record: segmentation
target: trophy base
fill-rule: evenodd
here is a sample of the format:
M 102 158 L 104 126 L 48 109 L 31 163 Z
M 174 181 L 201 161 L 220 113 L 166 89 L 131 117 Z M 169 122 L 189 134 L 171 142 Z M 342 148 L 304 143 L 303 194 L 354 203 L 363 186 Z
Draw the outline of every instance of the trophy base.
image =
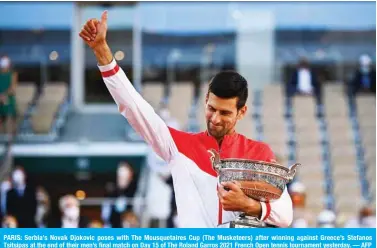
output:
M 236 220 L 221 224 L 217 227 L 224 228 L 263 228 L 272 227 L 255 217 L 245 216 L 239 216 Z

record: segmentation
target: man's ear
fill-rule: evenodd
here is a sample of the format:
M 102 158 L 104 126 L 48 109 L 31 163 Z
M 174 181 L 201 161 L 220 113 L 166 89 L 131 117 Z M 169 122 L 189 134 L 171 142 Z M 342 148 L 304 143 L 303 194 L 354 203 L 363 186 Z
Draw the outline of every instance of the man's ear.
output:
M 244 117 L 246 113 L 248 108 L 247 109 L 247 105 L 245 105 L 238 110 L 238 114 L 237 119 L 240 120 L 244 118 L 242 117 Z

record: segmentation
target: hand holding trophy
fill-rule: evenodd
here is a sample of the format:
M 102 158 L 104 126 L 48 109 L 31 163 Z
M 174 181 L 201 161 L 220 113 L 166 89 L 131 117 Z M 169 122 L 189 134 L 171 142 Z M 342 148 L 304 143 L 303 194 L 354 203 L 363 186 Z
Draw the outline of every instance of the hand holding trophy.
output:
M 239 185 L 243 193 L 249 197 L 262 202 L 271 202 L 280 198 L 288 183 L 292 181 L 296 173 L 297 168 L 300 164 L 296 163 L 289 168 L 287 168 L 279 164 L 253 160 L 229 158 L 230 159 L 220 159 L 219 153 L 212 149 L 208 151 L 211 155 L 211 162 L 214 169 L 217 172 L 219 183 L 234 181 Z M 255 217 L 249 216 L 242 214 L 228 225 L 232 228 L 244 228 L 267 227 L 267 224 Z

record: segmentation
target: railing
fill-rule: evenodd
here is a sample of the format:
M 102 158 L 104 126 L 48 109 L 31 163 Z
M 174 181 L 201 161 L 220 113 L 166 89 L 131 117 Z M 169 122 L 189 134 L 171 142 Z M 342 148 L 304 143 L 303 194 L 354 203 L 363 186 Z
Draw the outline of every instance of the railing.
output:
M 260 141 L 264 140 L 263 132 L 262 115 L 262 93 L 260 90 L 256 90 L 253 94 L 252 109 L 252 117 L 253 121 L 255 124 L 256 139 Z
M 38 95 L 35 100 L 25 115 L 23 122 L 16 140 L 22 142 L 52 142 L 56 140 L 59 136 L 59 132 L 61 128 L 65 125 L 66 119 L 69 113 L 70 106 L 69 99 L 69 95 L 67 94 L 66 98 L 60 105 L 58 109 L 55 114 L 51 127 L 48 133 L 44 134 L 37 134 L 33 132 L 30 121 L 30 117 L 31 117 L 35 108 L 35 104 L 39 97 Z
M 369 202 L 372 198 L 367 177 L 367 170 L 365 158 L 365 154 L 363 145 L 362 140 L 362 136 L 360 133 L 360 129 L 357 114 L 357 110 L 356 101 L 352 101 L 350 100 L 348 105 L 349 109 L 349 119 L 351 123 L 354 137 L 354 144 L 356 152 L 357 158 L 357 164 L 356 164 L 359 174 L 359 179 L 361 186 L 362 195 L 365 201 Z
M 320 141 L 322 150 L 322 164 L 324 176 L 324 181 L 326 196 L 326 208 L 335 212 L 335 208 L 334 191 L 333 193 L 334 185 L 333 174 L 332 169 L 330 145 L 329 136 L 327 128 L 327 124 L 324 118 L 325 117 L 317 117 L 317 121 L 319 122 L 319 126 L 321 139 Z
M 4 149 L 5 147 L 4 152 L 2 155 L 0 169 L 0 180 L 3 181 L 9 174 L 11 170 L 13 159 L 12 151 L 12 147 L 15 141 L 18 134 L 18 129 L 15 130 L 15 131 L 11 133 L 8 137 L 9 137 L 5 142 Z

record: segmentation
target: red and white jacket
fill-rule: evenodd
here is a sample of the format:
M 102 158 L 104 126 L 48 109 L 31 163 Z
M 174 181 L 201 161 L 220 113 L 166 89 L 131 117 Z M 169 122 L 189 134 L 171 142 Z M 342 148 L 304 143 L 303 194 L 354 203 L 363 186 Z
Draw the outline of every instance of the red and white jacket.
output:
M 167 126 L 151 107 L 134 88 L 123 71 L 114 60 L 109 65 L 99 66 L 104 82 L 115 101 L 121 114 L 127 119 L 130 124 L 154 150 L 160 157 L 169 163 L 174 183 L 179 222 L 182 227 L 216 227 L 220 224 L 234 220 L 239 213 L 223 210 L 219 202 L 217 191 L 218 182 L 216 173 L 212 168 L 208 150 L 213 148 L 220 152 L 220 158 L 241 158 L 268 161 L 276 159 L 273 153 L 267 144 L 248 139 L 244 136 L 236 133 L 224 137 L 221 148 L 213 137 L 204 132 L 194 134 L 175 130 Z M 269 224 L 285 228 L 291 224 L 293 212 L 291 199 L 286 189 L 279 200 L 269 203 L 262 203 L 262 219 Z

